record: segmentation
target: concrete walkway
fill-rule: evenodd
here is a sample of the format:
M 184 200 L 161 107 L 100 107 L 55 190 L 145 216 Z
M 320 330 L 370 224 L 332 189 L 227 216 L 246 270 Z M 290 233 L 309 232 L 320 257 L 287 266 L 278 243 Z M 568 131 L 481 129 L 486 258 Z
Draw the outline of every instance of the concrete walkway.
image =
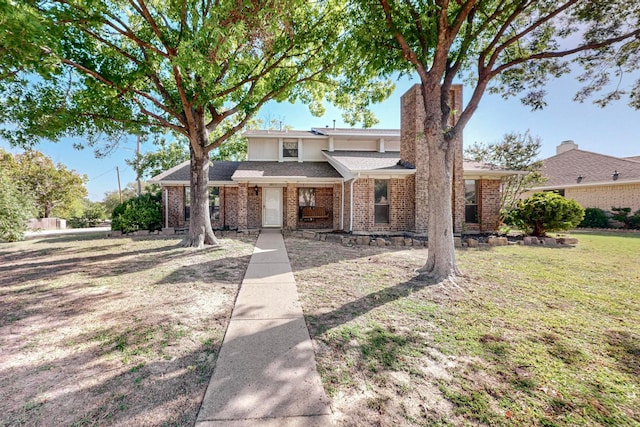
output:
M 196 423 L 196 427 L 241 426 L 331 426 L 331 411 L 316 368 L 312 345 L 298 298 L 296 285 L 280 230 L 263 230 L 259 236 L 238 295 L 235 306 L 220 352 L 215 369 L 204 398 Z

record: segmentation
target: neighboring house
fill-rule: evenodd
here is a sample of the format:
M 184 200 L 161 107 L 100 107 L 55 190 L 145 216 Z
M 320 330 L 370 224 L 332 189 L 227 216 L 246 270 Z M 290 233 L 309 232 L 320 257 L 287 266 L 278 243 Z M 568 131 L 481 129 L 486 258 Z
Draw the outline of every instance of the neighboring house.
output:
M 564 141 L 557 148 L 557 154 L 544 160 L 541 173 L 549 179 L 543 186 L 533 188 L 532 191 L 555 191 L 564 196 L 574 200 L 586 208 L 598 208 L 609 211 L 613 207 L 630 207 L 633 213 L 640 208 L 640 156 L 621 158 L 580 150 L 573 141 Z
M 248 142 L 248 160 L 241 162 L 214 162 L 210 168 L 210 209 L 213 228 L 246 230 L 264 228 L 341 230 L 361 234 L 383 234 L 400 232 L 427 233 L 427 194 L 429 186 L 425 166 L 417 163 L 428 162 L 422 127 L 424 112 L 419 86 L 415 86 L 402 96 L 402 126 L 401 130 L 313 128 L 309 131 L 284 131 L 252 130 L 245 132 Z M 453 214 L 455 232 L 494 232 L 499 224 L 500 179 L 514 172 L 482 164 L 462 160 L 462 141 L 457 142 L 454 159 Z M 168 227 L 187 227 L 189 219 L 189 161 L 152 178 L 152 182 L 160 183 L 163 193 L 163 226 Z M 452 89 L 453 111 L 460 111 L 462 103 L 461 85 Z

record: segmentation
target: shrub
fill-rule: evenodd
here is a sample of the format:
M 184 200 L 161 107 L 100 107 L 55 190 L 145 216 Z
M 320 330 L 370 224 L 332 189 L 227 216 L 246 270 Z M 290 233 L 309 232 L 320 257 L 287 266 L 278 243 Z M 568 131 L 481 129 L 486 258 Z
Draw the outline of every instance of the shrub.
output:
M 517 227 L 526 232 L 535 236 L 544 236 L 547 232 L 558 231 L 563 231 L 577 226 L 582 220 L 584 216 L 584 210 L 577 202 L 565 198 L 556 193 L 550 192 L 544 192 L 540 193 L 536 193 L 519 203 L 516 209 L 512 211 L 511 218 L 513 222 Z
M 640 227 L 640 209 L 632 214 L 631 213 L 631 208 L 625 207 L 627 208 L 617 207 L 612 207 L 613 214 L 612 217 L 613 220 L 621 223 L 624 228 L 639 229 Z
M 100 203 L 87 201 L 85 204 L 84 210 L 81 216 L 75 216 L 68 219 L 67 224 L 72 228 L 85 228 L 94 227 L 103 221 L 107 216 L 104 206 Z
M 592 228 L 607 228 L 609 225 L 609 218 L 607 214 L 604 210 L 597 208 L 586 208 L 583 219 L 577 227 Z
M 33 199 L 28 195 L 23 192 L 15 185 L 15 181 L 9 178 L 8 174 L 0 169 L 0 239 L 12 242 L 22 240 L 27 229 L 29 220 L 35 212 L 35 204 Z
M 111 226 L 112 230 L 119 230 L 125 233 L 141 230 L 146 230 L 153 231 L 161 228 L 161 198 L 160 193 L 156 194 L 148 193 L 128 200 L 114 208 L 112 215 L 112 221 Z

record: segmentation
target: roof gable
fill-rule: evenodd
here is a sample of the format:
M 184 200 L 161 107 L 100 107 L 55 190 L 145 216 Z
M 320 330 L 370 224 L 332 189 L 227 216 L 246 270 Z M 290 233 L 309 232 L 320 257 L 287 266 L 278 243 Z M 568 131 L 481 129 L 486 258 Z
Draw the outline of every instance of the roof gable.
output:
M 610 156 L 577 149 L 572 149 L 543 160 L 543 167 L 541 171 L 549 180 L 543 186 L 548 187 L 572 185 L 576 185 L 579 176 L 581 184 L 613 182 L 613 174 L 617 171 L 619 175 L 617 181 L 619 182 L 640 180 L 640 162 L 633 160 Z

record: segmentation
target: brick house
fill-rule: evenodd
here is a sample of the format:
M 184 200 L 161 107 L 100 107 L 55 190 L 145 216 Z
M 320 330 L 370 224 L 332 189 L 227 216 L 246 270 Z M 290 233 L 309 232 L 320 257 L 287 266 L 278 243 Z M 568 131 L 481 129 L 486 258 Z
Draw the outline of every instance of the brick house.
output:
M 421 137 L 424 114 L 420 88 L 416 85 L 402 96 L 401 130 L 368 129 L 313 128 L 309 131 L 285 131 L 251 130 L 244 133 L 248 142 L 248 160 L 240 162 L 215 161 L 210 168 L 210 214 L 213 228 L 246 230 L 272 227 L 290 230 L 303 229 L 341 230 L 355 234 L 426 233 L 428 180 L 418 162 L 428 160 L 422 152 L 426 147 Z M 484 164 L 462 160 L 462 140 L 455 147 L 453 206 L 454 232 L 491 232 L 498 228 L 501 178 L 515 172 Z M 188 226 L 190 193 L 189 184 L 189 162 L 185 162 L 151 179 L 162 186 L 163 226 L 179 228 Z M 462 86 L 452 88 L 453 111 L 460 111 L 462 104 Z
M 534 191 L 555 191 L 567 198 L 573 199 L 585 208 L 598 208 L 609 211 L 613 207 L 629 207 L 634 212 L 640 209 L 640 157 L 621 158 L 580 150 L 577 144 L 572 141 L 564 141 L 556 149 L 556 155 L 543 160 L 542 174 L 549 179 L 543 185 L 535 188 L 525 196 L 529 195 Z

